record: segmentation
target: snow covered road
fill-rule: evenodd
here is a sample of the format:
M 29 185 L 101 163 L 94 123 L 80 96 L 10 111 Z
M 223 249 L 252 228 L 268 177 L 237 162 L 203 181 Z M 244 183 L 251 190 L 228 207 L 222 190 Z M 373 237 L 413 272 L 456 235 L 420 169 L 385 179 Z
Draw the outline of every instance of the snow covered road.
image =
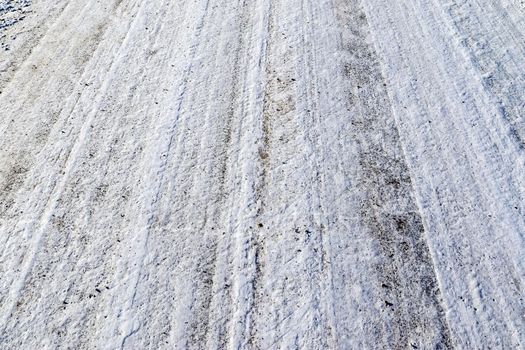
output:
M 0 0 L 0 349 L 525 349 L 525 6 L 521 0 L 231 0 Z

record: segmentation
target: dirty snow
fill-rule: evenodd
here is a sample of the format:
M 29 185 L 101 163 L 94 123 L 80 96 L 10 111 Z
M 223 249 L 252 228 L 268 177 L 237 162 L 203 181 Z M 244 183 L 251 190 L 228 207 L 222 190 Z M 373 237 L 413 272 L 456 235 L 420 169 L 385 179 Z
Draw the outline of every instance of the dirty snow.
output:
M 80 0 L 0 0 L 0 349 L 449 349 L 516 349 L 525 348 L 525 8 L 520 0 L 396 0 L 265 0 L 243 1 L 192 0 Z

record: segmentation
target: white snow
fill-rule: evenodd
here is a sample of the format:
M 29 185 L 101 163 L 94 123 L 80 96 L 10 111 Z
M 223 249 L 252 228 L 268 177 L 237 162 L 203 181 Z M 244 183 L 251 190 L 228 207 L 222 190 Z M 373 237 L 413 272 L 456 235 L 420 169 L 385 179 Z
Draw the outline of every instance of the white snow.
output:
M 525 123 L 525 8 L 519 0 L 397 0 L 281 0 L 221 1 L 216 0 L 0 1 L 0 349 L 174 349 L 363 349 L 404 348 L 517 349 L 525 347 Z

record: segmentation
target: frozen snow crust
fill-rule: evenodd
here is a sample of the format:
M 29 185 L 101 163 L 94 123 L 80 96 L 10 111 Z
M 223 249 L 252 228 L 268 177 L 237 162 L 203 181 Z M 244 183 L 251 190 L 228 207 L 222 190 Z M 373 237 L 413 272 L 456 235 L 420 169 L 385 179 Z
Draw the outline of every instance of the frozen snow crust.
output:
M 249 1 L 189 0 L 58 0 L 0 1 L 0 349 L 520 349 L 525 347 L 525 8 L 520 0 L 257 0 Z

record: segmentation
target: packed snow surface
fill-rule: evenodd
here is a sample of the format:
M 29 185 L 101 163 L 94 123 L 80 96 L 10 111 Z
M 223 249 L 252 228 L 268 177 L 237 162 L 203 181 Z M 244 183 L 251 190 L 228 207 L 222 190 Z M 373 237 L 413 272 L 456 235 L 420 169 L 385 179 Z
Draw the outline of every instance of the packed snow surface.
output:
M 0 0 L 0 349 L 524 349 L 525 342 L 525 4 L 517 0 Z

